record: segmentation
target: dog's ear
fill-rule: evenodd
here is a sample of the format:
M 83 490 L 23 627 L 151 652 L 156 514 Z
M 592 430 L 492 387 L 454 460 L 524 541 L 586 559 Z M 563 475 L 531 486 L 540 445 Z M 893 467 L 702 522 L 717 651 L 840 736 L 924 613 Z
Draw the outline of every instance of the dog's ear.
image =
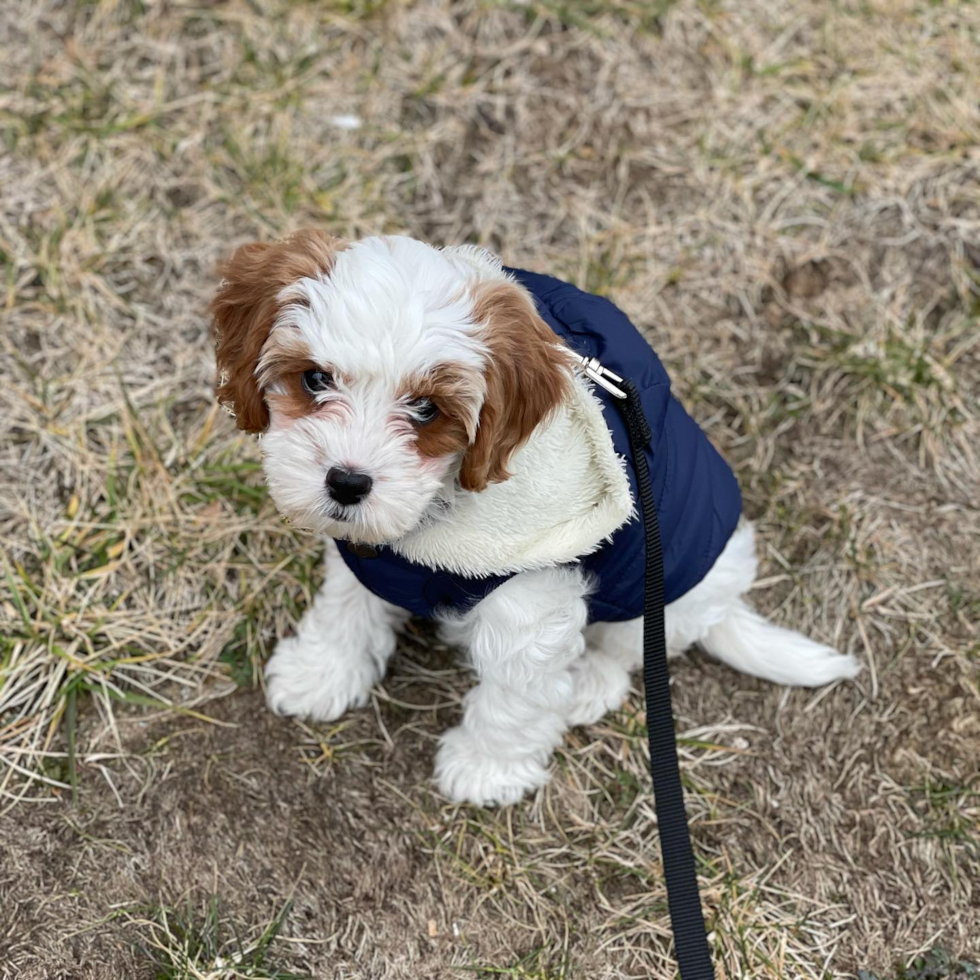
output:
M 526 441 L 534 430 L 558 407 L 568 394 L 571 382 L 570 360 L 567 349 L 537 313 L 532 300 L 525 290 L 513 282 L 482 282 L 474 288 L 474 320 L 481 325 L 480 335 L 489 352 L 485 374 L 486 393 L 475 438 L 463 457 L 459 480 L 464 490 L 483 491 L 489 484 L 509 479 L 508 464 L 512 456 Z
M 255 372 L 263 348 L 273 328 L 280 309 L 279 292 L 301 278 L 318 278 L 328 274 L 343 243 L 316 230 L 306 229 L 297 232 L 285 240 L 271 243 L 255 242 L 241 246 L 218 268 L 223 281 L 209 307 L 212 318 L 212 331 L 216 346 L 218 383 L 216 391 L 219 403 L 232 407 L 238 428 L 250 432 L 262 432 L 269 424 L 269 412 Z

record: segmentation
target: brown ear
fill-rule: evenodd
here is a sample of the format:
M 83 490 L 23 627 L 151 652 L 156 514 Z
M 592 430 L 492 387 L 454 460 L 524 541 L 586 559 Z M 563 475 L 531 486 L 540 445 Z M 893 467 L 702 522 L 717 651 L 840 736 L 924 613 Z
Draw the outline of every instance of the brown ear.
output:
M 238 428 L 250 432 L 262 432 L 269 423 L 268 409 L 254 372 L 263 347 L 271 332 L 279 311 L 278 293 L 285 287 L 304 277 L 316 278 L 329 273 L 343 242 L 316 230 L 304 229 L 282 241 L 271 243 L 252 243 L 241 246 L 218 270 L 223 280 L 209 308 L 213 318 L 212 331 L 215 340 L 218 380 L 216 392 L 220 403 L 233 407 Z
M 510 477 L 507 467 L 512 456 L 567 395 L 571 381 L 570 362 L 563 354 L 562 342 L 539 316 L 529 295 L 516 283 L 480 283 L 474 289 L 474 320 L 483 325 L 481 338 L 490 352 L 485 372 L 486 394 L 475 439 L 464 456 L 459 477 L 460 485 L 468 491 L 482 491 L 491 483 L 504 481 Z

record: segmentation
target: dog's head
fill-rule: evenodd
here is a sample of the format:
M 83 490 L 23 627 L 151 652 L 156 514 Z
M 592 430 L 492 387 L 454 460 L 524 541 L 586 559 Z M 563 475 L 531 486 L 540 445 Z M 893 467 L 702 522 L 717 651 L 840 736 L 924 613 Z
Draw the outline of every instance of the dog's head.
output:
M 375 544 L 398 539 L 419 524 L 457 488 L 474 493 L 508 478 L 508 461 L 566 395 L 570 381 L 569 362 L 525 290 L 503 277 L 498 259 L 470 246 L 440 250 L 405 237 L 371 238 L 351 243 L 306 230 L 278 243 L 254 243 L 240 247 L 221 269 L 223 281 L 211 306 L 217 347 L 218 399 L 233 408 L 239 429 L 261 433 L 265 473 L 271 494 L 282 513 L 298 524 L 334 537 Z

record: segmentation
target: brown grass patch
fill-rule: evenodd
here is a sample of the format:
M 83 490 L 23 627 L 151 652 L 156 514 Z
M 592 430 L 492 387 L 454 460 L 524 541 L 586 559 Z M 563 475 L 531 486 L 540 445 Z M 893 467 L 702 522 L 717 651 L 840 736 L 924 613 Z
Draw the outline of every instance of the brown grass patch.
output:
M 727 977 L 850 977 L 862 966 L 890 977 L 893 964 L 933 944 L 967 957 L 980 955 L 980 772 L 978 439 L 980 271 L 980 9 L 974 4 L 772 2 L 560 3 L 543 0 L 143 3 L 7 3 L 0 14 L 0 256 L 4 285 L 0 343 L 0 795 L 0 976 L 153 977 L 130 938 L 144 933 L 118 910 L 217 894 L 248 938 L 293 899 L 275 954 L 290 968 L 324 977 L 671 977 L 663 889 L 643 757 L 640 701 L 566 743 L 551 786 L 527 804 L 497 814 L 442 806 L 427 782 L 433 737 L 451 721 L 466 683 L 428 634 L 411 635 L 373 709 L 322 730 L 266 717 L 257 692 L 215 696 L 259 682 L 260 661 L 306 606 L 318 580 L 317 543 L 284 527 L 262 489 L 256 447 L 215 404 L 207 312 L 217 261 L 238 243 L 312 225 L 344 237 L 399 230 L 442 244 L 470 240 L 614 298 L 647 330 L 690 407 L 736 465 L 764 547 L 758 602 L 780 620 L 860 653 L 869 666 L 857 684 L 811 694 L 769 688 L 694 656 L 674 670 L 694 837 L 718 962 Z

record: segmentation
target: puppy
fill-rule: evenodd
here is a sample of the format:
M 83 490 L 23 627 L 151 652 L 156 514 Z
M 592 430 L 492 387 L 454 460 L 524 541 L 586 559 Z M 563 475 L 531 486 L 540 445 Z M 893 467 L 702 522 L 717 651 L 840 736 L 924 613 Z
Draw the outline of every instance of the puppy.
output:
M 757 572 L 752 526 L 742 518 L 737 484 L 729 468 L 672 395 L 664 367 L 618 308 L 551 277 L 504 268 L 494 255 L 472 246 L 438 249 L 406 237 L 377 237 L 351 243 L 304 230 L 281 242 L 246 244 L 222 267 L 223 282 L 212 303 L 221 402 L 231 406 L 240 429 L 259 434 L 268 490 L 285 517 L 326 537 L 326 580 L 294 636 L 280 640 L 266 670 L 268 705 L 277 713 L 328 722 L 365 703 L 396 647 L 396 634 L 410 614 L 438 619 L 447 639 L 465 650 L 479 681 L 466 697 L 462 722 L 442 736 L 436 759 L 437 786 L 451 800 L 511 804 L 549 779 L 549 758 L 570 726 L 593 723 L 622 702 L 642 658 L 643 530 L 635 510 L 636 484 L 624 426 L 608 392 L 585 375 L 581 361 L 594 357 L 638 386 L 653 435 L 648 453 L 664 544 L 667 646 L 674 656 L 696 643 L 729 666 L 776 683 L 814 686 L 857 675 L 856 660 L 764 620 L 744 600 Z

